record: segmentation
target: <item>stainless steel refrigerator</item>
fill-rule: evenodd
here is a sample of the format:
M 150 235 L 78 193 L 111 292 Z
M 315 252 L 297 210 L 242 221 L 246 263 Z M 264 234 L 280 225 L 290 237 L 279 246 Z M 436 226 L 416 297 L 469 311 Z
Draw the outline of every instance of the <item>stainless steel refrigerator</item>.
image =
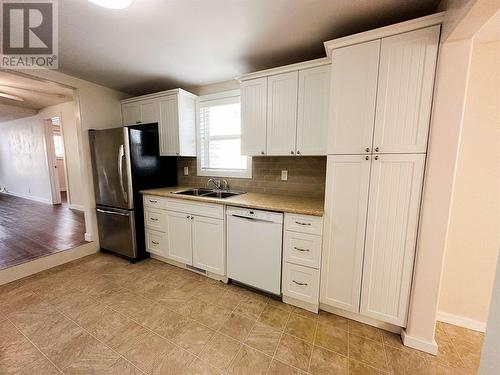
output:
M 110 251 L 126 257 L 133 262 L 146 258 L 148 254 L 145 250 L 144 217 L 142 196 L 140 190 L 177 185 L 177 161 L 175 157 L 163 157 L 159 155 L 158 124 L 146 124 L 134 126 L 97 130 L 90 130 L 89 134 L 99 237 L 101 249 Z

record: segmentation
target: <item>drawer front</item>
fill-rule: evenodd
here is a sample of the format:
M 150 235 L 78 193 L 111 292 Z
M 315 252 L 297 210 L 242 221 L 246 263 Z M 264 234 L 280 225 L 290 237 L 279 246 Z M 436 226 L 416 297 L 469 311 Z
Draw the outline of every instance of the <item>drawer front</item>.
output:
M 322 225 L 323 221 L 321 217 L 306 215 L 289 214 L 285 214 L 285 230 L 318 235 L 322 235 Z
M 146 207 L 144 211 L 145 216 L 144 217 L 146 227 L 150 229 L 157 230 L 162 232 L 166 232 L 167 228 L 167 216 L 165 211 L 158 209 Z
M 291 297 L 308 303 L 317 304 L 319 303 L 319 270 L 297 265 L 295 265 L 288 263 L 284 263 L 283 270 L 283 295 Z
M 284 253 L 285 261 L 291 263 L 315 268 L 319 270 L 321 254 L 321 236 L 289 231 L 285 231 L 284 238 Z
M 165 257 L 169 256 L 168 255 L 168 243 L 166 234 L 155 230 L 147 229 L 145 235 L 146 233 L 146 248 L 148 252 Z
M 173 211 L 189 213 L 189 214 L 193 215 L 216 218 L 217 219 L 224 219 L 224 205 L 220 204 L 206 203 L 201 202 L 196 202 L 180 199 L 166 199 L 166 208 Z
M 145 195 L 143 198 L 144 205 L 145 207 L 158 208 L 165 208 L 166 204 L 166 198 L 158 197 L 157 196 Z

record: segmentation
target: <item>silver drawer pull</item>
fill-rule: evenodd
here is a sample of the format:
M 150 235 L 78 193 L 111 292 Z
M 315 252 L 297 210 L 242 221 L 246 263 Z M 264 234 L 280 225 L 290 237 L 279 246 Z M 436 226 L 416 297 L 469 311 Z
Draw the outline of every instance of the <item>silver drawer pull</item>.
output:
M 158 203 L 158 201 L 156 200 L 151 200 L 150 198 L 149 202 L 152 203 Z
M 311 250 L 309 249 L 304 249 L 296 247 L 294 247 L 295 250 L 303 252 L 308 252 Z
M 296 284 L 301 286 L 305 286 L 309 285 L 306 283 L 298 282 L 295 280 L 291 280 Z
M 302 223 L 304 222 L 295 221 L 296 224 L 306 226 L 311 226 L 311 223 Z
M 151 217 L 150 220 L 153 221 L 157 221 L 160 219 Z
M 155 245 L 159 245 L 159 242 L 154 241 L 150 241 Z

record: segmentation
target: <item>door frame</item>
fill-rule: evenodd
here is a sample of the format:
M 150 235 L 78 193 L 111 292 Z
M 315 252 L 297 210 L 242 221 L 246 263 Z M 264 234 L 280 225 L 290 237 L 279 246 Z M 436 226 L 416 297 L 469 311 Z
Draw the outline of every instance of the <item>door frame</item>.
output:
M 52 205 L 57 205 L 62 203 L 61 199 L 60 186 L 57 168 L 57 160 L 54 147 L 52 123 L 51 118 L 47 119 L 43 119 L 44 132 L 45 144 L 45 149 L 47 157 L 47 164 L 50 184 L 52 201 Z

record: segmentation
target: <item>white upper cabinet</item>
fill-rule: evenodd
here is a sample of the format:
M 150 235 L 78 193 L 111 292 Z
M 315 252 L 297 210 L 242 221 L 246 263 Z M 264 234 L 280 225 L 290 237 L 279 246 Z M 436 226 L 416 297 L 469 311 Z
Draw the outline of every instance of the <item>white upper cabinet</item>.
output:
M 370 174 L 370 156 L 360 155 L 328 155 L 327 168 L 326 195 L 324 222 L 324 230 L 321 275 L 321 283 L 320 302 L 332 306 L 356 313 L 359 312 L 359 305 L 361 290 L 362 270 Z
M 332 67 L 330 97 L 330 124 L 328 138 L 328 154 L 358 154 L 371 152 L 376 101 L 378 68 L 379 60 L 380 40 L 367 42 L 337 49 L 332 52 Z
M 158 123 L 160 156 L 196 156 L 195 109 L 196 104 L 195 100 L 196 96 L 180 89 L 175 89 L 156 94 L 149 95 L 145 97 L 134 98 L 123 101 L 122 108 L 123 125 L 128 125 L 152 123 Z
M 263 77 L 242 82 L 240 87 L 241 103 L 241 154 L 250 156 L 265 155 L 266 151 L 267 113 L 267 77 Z
M 435 70 L 440 32 L 440 25 L 405 33 L 382 39 L 380 51 L 380 65 L 373 147 L 382 153 L 426 153 L 427 140 L 431 109 Z
M 330 64 L 299 71 L 298 98 L 296 153 L 299 155 L 326 155 L 328 121 L 329 109 L 330 81 Z
M 267 155 L 295 155 L 295 149 L 297 114 L 298 76 L 298 71 L 280 74 L 268 77 L 267 114 Z
M 366 233 L 361 304 L 361 313 L 373 318 L 400 326 L 405 325 L 411 285 L 418 224 L 419 209 L 425 160 L 425 154 L 386 154 L 373 156 L 370 183 L 370 193 Z
M 123 125 L 131 125 L 140 124 L 141 122 L 141 113 L 140 104 L 136 102 L 132 103 L 124 104 L 122 104 L 122 119 Z

